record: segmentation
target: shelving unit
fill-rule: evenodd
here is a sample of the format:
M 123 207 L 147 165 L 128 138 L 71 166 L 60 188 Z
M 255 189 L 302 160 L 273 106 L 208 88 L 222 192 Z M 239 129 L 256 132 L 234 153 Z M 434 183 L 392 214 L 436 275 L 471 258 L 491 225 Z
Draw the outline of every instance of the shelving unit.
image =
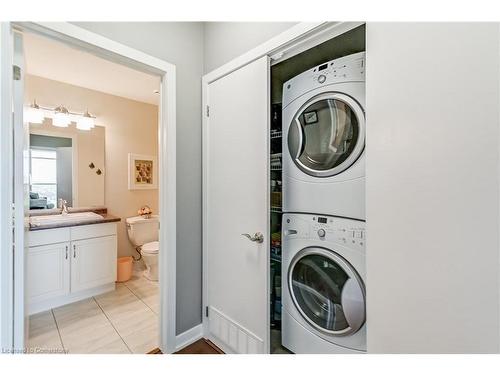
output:
M 271 316 L 271 328 L 279 330 L 281 326 L 281 230 L 282 208 L 281 190 L 282 172 L 282 140 L 281 117 L 281 103 L 272 104 L 271 116 L 270 147 L 270 174 L 271 186 L 270 203 L 271 231 L 270 262 L 271 276 L 270 306 Z

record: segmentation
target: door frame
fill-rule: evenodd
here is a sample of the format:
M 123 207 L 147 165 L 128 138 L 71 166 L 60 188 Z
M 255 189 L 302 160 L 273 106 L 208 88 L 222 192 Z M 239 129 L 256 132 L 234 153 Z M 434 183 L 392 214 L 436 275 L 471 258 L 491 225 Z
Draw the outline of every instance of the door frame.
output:
M 13 244 L 13 224 L 12 215 L 14 214 L 12 206 L 13 194 L 13 167 L 12 163 L 13 149 L 13 122 L 12 109 L 13 87 L 13 71 L 12 67 L 14 55 L 13 34 L 9 23 L 3 22 L 0 25 L 0 140 L 0 346 L 2 350 L 12 350 L 14 341 L 13 302 L 14 295 L 13 276 L 14 260 L 12 248 Z
M 207 169 L 208 151 L 208 133 L 209 119 L 208 115 L 209 101 L 208 90 L 211 83 L 266 55 L 270 57 L 270 66 L 275 65 L 315 46 L 366 23 L 364 22 L 301 22 L 280 34 L 216 69 L 202 76 L 202 226 L 203 230 L 202 241 L 202 318 L 203 336 L 206 337 L 208 333 L 208 319 L 204 309 L 209 306 L 207 290 L 208 281 L 207 274 L 208 269 L 207 258 L 208 251 L 207 246 L 207 195 L 208 173 Z M 270 274 L 270 263 L 268 262 L 267 274 Z M 268 281 L 268 285 L 267 296 L 270 291 L 270 285 Z
M 159 257 L 160 283 L 160 338 L 159 347 L 163 353 L 173 353 L 176 347 L 176 161 L 176 66 L 172 64 L 67 22 L 2 22 L 0 35 L 2 47 L 11 45 L 11 34 L 13 29 L 40 34 L 111 61 L 161 77 L 159 111 L 158 142 L 159 178 L 160 252 Z M 2 121 L 0 147 L 0 226 L 0 245 L 2 250 L 12 248 L 11 219 L 11 209 L 6 207 L 12 194 L 12 187 L 8 180 L 11 174 L 10 157 L 4 157 L 13 153 L 9 131 L 12 127 L 12 116 L 9 110 L 12 100 L 12 68 L 3 63 L 0 72 L 1 98 L 0 117 Z M 15 333 L 13 327 L 14 319 L 20 319 L 13 316 L 13 260 L 11 252 L 2 251 L 0 260 L 1 294 L 1 322 L 0 331 L 2 348 L 13 348 L 14 337 Z M 13 48 L 2 48 L 2 62 L 12 61 L 11 52 Z

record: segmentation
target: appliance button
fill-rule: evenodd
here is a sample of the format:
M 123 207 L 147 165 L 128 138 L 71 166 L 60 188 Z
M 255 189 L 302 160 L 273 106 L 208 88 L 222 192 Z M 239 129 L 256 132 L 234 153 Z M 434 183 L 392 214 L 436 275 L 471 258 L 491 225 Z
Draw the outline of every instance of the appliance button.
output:
M 326 80 L 326 76 L 323 74 L 321 74 L 318 78 L 318 82 L 320 83 L 324 83 Z
M 356 233 L 356 238 L 363 239 L 364 235 L 363 237 L 363 231 L 359 231 L 357 232 Z
M 323 229 L 319 229 L 317 232 L 318 236 L 322 238 L 324 238 L 326 234 L 325 230 Z

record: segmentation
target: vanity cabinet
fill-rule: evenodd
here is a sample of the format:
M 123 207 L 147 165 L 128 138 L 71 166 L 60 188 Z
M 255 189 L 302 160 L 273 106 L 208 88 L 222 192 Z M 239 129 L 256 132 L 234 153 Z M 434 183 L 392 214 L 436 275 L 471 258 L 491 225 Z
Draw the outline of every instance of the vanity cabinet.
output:
M 86 298 L 115 289 L 117 250 L 116 223 L 104 223 L 81 226 L 33 231 L 29 232 L 29 245 L 27 261 L 27 279 L 28 313 L 32 314 Z

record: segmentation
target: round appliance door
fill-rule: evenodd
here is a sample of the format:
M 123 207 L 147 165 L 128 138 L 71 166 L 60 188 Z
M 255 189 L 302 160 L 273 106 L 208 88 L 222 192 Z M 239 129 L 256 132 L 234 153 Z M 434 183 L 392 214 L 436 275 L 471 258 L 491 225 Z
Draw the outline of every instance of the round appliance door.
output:
M 365 321 L 365 294 L 363 282 L 352 266 L 339 255 L 328 249 L 317 247 L 310 247 L 302 250 L 293 258 L 288 271 L 288 284 L 290 293 L 295 306 L 304 319 L 317 330 L 328 335 L 337 336 L 344 336 L 353 334 L 361 328 Z
M 344 94 L 330 92 L 318 95 L 312 98 L 300 108 L 289 126 L 288 139 L 288 144 L 290 155 L 299 169 L 310 176 L 319 177 L 329 177 L 341 173 L 352 165 L 359 157 L 363 151 L 365 140 L 365 122 L 364 113 L 360 105 L 352 98 Z

